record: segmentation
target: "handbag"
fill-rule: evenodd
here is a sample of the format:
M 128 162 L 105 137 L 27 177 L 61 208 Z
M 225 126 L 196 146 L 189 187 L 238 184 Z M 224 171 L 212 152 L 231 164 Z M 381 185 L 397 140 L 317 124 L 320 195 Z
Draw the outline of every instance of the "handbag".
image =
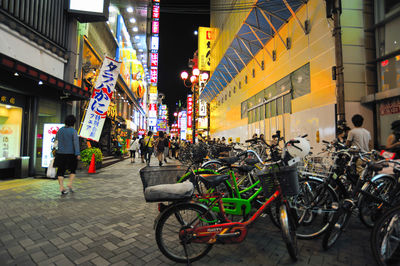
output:
M 56 176 L 56 168 L 54 167 L 54 163 L 55 159 L 53 159 L 55 158 L 51 159 L 49 165 L 47 169 L 46 176 L 50 178 L 55 178 Z

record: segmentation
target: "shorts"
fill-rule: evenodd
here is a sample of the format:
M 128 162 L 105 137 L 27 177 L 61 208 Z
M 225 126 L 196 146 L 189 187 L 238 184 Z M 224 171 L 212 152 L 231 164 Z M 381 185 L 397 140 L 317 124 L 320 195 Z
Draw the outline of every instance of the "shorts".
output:
M 135 155 L 136 151 L 134 150 L 130 150 L 130 158 L 135 158 Z
M 66 170 L 69 170 L 71 174 L 75 174 L 77 166 L 77 156 L 73 154 L 56 154 L 56 157 L 54 162 L 54 166 L 57 167 L 58 167 L 57 172 L 57 176 L 64 176 Z

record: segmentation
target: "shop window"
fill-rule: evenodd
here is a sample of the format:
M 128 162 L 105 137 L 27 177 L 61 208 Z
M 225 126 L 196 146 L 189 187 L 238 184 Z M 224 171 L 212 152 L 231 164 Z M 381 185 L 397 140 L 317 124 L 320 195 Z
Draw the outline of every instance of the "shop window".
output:
M 1 143 L 0 150 L 0 160 L 8 158 L 20 157 L 21 138 L 22 116 L 22 108 L 8 105 L 0 104 L 0 139 Z
M 307 64 L 303 66 L 295 71 L 291 73 L 291 83 L 293 87 L 293 98 L 295 99 L 299 97 L 307 94 L 310 93 L 310 72 L 309 63 L 307 63 Z
M 391 125 L 391 123 L 400 118 L 400 100 L 398 99 L 395 99 L 391 100 L 387 100 L 380 102 L 378 106 L 379 122 L 379 144 L 384 145 L 389 135 L 392 134 Z
M 380 62 L 380 68 L 381 76 L 380 80 L 381 86 L 380 86 L 382 91 L 383 91 L 400 87 L 400 55 L 399 55 L 392 58 Z

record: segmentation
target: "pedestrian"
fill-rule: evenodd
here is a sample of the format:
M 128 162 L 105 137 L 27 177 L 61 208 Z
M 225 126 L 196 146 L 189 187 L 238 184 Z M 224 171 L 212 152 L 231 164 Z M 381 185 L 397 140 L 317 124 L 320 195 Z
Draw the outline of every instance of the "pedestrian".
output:
M 150 165 L 151 156 L 153 153 L 153 148 L 154 140 L 152 131 L 149 131 L 147 135 L 144 139 L 144 148 L 143 146 L 144 153 L 144 157 L 148 166 Z
M 144 149 L 145 145 L 144 143 L 144 139 L 143 137 L 139 139 L 139 148 L 140 152 L 141 162 L 144 163 L 145 150 Z
M 400 120 L 395 120 L 397 121 L 392 122 L 391 127 L 392 132 L 388 137 L 386 141 L 386 145 L 385 148 L 389 151 L 393 153 L 394 153 L 394 159 L 400 159 Z
M 254 133 L 252 137 L 252 139 L 254 139 L 258 138 L 258 134 L 256 133 Z
M 135 137 L 133 137 L 133 140 L 132 138 L 131 143 L 129 149 L 130 153 L 131 163 L 134 163 L 135 161 L 136 153 L 139 149 L 139 139 Z
M 56 153 L 55 166 L 58 167 L 57 171 L 57 175 L 59 183 L 60 189 L 61 194 L 64 195 L 68 193 L 64 186 L 64 175 L 66 170 L 70 171 L 69 177 L 69 181 L 67 185 L 69 192 L 73 192 L 72 184 L 76 174 L 75 175 L 78 160 L 80 160 L 80 155 L 79 138 L 77 132 L 74 127 L 76 120 L 75 115 L 68 115 L 65 120 L 65 126 L 59 129 L 56 135 L 56 139 L 58 142 L 58 149 Z
M 226 139 L 225 139 L 224 135 L 221 139 L 221 144 L 225 144 Z
M 178 146 L 177 141 L 177 137 L 173 137 L 171 141 L 171 154 L 174 159 L 176 159 L 176 156 L 177 144 Z
M 364 119 L 360 114 L 357 114 L 352 117 L 352 122 L 355 127 L 349 131 L 348 136 L 346 142 L 346 146 L 350 147 L 351 146 L 355 146 L 360 150 L 363 152 L 368 152 L 372 146 L 370 132 L 364 128 L 362 128 L 363 123 Z M 356 170 L 359 175 L 360 175 L 364 168 L 363 167 L 363 161 L 359 158 L 356 162 Z
M 346 133 L 344 128 L 340 127 L 338 127 L 337 130 L 337 137 L 335 141 L 335 143 L 338 143 L 339 145 L 344 147 L 346 143 L 346 139 L 345 135 Z
M 370 132 L 364 128 L 362 128 L 363 123 L 364 119 L 360 114 L 357 114 L 352 117 L 352 121 L 355 126 L 356 127 L 349 131 L 348 136 L 346 142 L 346 146 L 350 147 L 351 146 L 355 146 L 363 152 L 368 152 L 372 146 L 371 137 Z
M 170 158 L 169 155 L 170 140 L 170 136 L 166 136 L 168 137 L 164 138 L 164 162 L 167 163 L 166 157 L 167 159 L 167 157 Z
M 157 157 L 159 161 L 159 166 L 162 166 L 163 162 L 163 158 L 165 147 L 165 139 L 164 132 L 160 131 L 159 133 L 159 137 L 157 139 L 154 143 L 154 145 L 156 152 Z

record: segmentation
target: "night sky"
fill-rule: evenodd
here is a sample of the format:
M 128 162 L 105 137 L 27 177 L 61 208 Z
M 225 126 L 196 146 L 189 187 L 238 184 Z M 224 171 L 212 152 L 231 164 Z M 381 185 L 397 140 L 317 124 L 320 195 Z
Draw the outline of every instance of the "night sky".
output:
M 190 90 L 183 85 L 183 81 L 180 78 L 180 73 L 185 70 L 189 70 L 188 63 L 189 59 L 193 58 L 194 53 L 197 49 L 197 36 L 194 35 L 194 31 L 200 26 L 209 27 L 210 23 L 209 14 L 187 14 L 196 9 L 196 3 L 202 6 L 209 6 L 209 0 L 200 1 L 174 0 L 175 1 L 161 0 L 160 3 L 161 10 L 160 19 L 159 62 L 158 85 L 158 90 L 166 95 L 163 103 L 168 105 L 169 113 L 169 124 L 173 123 L 173 114 L 176 108 L 176 104 L 180 99 L 183 105 L 186 101 L 186 97 Z

